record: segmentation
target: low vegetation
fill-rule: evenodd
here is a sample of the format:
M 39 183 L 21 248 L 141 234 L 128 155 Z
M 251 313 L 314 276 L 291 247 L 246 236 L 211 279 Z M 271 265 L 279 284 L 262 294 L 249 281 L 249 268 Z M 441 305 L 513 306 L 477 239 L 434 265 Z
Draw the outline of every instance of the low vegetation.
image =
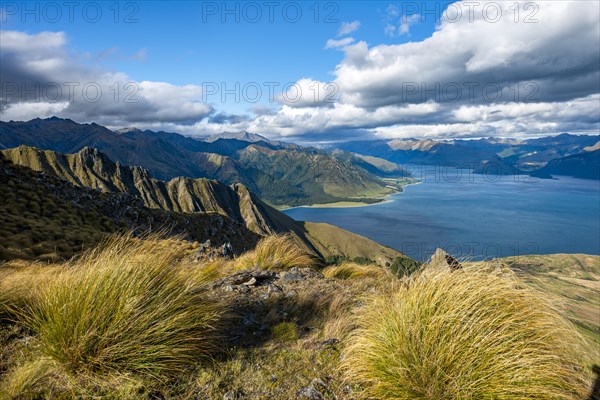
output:
M 532 290 L 520 274 L 486 265 L 469 265 L 457 271 L 425 265 L 418 271 L 402 275 L 359 258 L 354 261 L 341 259 L 323 269 L 290 236 L 278 235 L 263 238 L 255 249 L 234 259 L 208 257 L 200 260 L 187 242 L 172 238 L 116 236 L 71 261 L 53 264 L 14 260 L 0 265 L 0 398 L 220 399 L 355 399 L 359 398 L 460 400 L 467 399 L 586 399 L 590 385 L 587 367 L 594 362 L 581 355 L 592 353 L 566 318 L 570 313 L 547 304 L 545 294 Z M 594 270 L 585 265 L 582 282 L 596 283 Z M 565 265 L 560 272 L 572 270 Z
M 418 274 L 401 285 L 395 291 L 366 299 L 368 304 L 358 315 L 356 322 L 360 327 L 354 331 L 345 352 L 344 367 L 350 380 L 360 383 L 364 390 L 361 394 L 364 398 L 453 400 L 466 399 L 565 399 L 584 398 L 587 388 L 579 344 L 581 337 L 567 321 L 541 299 L 541 294 L 525 286 L 509 272 L 500 273 L 476 268 L 451 272 L 447 270 Z
M 304 268 L 309 268 L 315 266 L 316 260 L 311 256 L 288 234 L 267 236 L 259 242 L 255 249 L 243 255 L 236 260 L 235 267 L 237 270 L 250 269 L 273 270 L 285 270 L 293 267 Z
M 327 267 L 322 272 L 326 278 L 349 279 L 374 278 L 379 278 L 388 279 L 392 277 L 389 271 L 376 265 L 370 264 L 366 265 L 349 262 L 344 262 L 344 263 Z
M 62 381 L 58 384 L 66 387 L 82 378 L 103 376 L 110 377 L 121 376 L 126 382 L 136 378 L 163 381 L 187 370 L 191 365 L 207 361 L 214 352 L 216 343 L 214 328 L 222 312 L 219 306 L 185 284 L 184 280 L 173 269 L 179 254 L 178 247 L 166 245 L 155 238 L 139 240 L 123 236 L 113 238 L 69 265 L 67 269 L 56 277 L 26 302 L 24 307 L 14 311 L 18 320 L 35 335 L 36 349 L 31 361 L 17 367 L 10 378 L 12 389 L 21 392 L 32 384 L 28 379 L 33 368 L 39 381 L 40 360 L 44 360 L 45 375 L 62 375 Z

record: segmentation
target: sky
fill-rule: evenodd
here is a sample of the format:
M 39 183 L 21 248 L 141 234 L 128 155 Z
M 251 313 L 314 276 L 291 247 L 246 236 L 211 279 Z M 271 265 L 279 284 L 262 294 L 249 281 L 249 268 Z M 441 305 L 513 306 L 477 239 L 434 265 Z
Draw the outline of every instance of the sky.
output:
M 113 128 L 129 127 L 176 132 L 195 137 L 243 129 L 275 139 L 315 144 L 364 139 L 419 138 L 534 137 L 565 132 L 597 134 L 600 128 L 600 1 L 339 1 L 173 2 L 143 1 L 41 2 L 3 1 L 0 5 L 0 120 L 26 120 L 58 116 L 88 123 L 95 122 Z

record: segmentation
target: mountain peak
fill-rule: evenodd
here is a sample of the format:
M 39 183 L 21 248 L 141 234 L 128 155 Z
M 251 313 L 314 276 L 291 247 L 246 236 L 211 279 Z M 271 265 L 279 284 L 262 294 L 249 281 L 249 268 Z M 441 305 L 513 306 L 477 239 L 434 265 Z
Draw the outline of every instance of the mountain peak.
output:
M 124 134 L 132 132 L 138 133 L 142 132 L 142 130 L 136 127 L 125 127 L 118 129 L 114 130 L 114 132 L 120 134 Z
M 33 121 L 55 122 L 60 122 L 71 123 L 75 124 L 75 121 L 72 120 L 67 118 L 62 118 L 55 116 L 51 116 L 51 117 L 43 119 L 37 118 Z
M 238 132 L 225 132 L 218 134 L 210 136 L 206 141 L 211 142 L 221 139 L 234 139 L 249 142 L 257 142 L 261 141 L 270 142 L 270 140 L 263 136 L 245 131 L 240 131 Z

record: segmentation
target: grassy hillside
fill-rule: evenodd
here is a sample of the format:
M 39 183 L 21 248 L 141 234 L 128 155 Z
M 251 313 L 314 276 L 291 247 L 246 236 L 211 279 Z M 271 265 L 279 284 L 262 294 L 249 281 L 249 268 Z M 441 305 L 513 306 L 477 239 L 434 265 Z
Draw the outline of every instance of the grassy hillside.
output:
M 259 236 L 241 224 L 224 215 L 213 213 L 203 213 L 187 214 L 147 208 L 139 198 L 123 193 L 103 193 L 93 189 L 75 186 L 64 180 L 15 165 L 0 157 L 0 260 L 16 259 L 55 260 L 68 259 L 97 243 L 109 233 L 132 229 L 141 232 L 152 230 L 164 231 L 174 235 L 180 235 L 197 245 L 209 239 L 214 247 L 230 243 L 234 252 L 240 252 L 255 246 Z
M 0 265 L 0 392 L 6 398 L 105 398 L 310 399 L 401 399 L 462 400 L 466 398 L 533 399 L 585 399 L 591 391 L 591 376 L 584 366 L 598 362 L 568 319 L 571 315 L 547 302 L 547 293 L 532 289 L 501 260 L 493 265 L 476 265 L 453 271 L 436 263 L 400 279 L 382 267 L 344 262 L 321 270 L 290 236 L 263 238 L 257 249 L 232 260 L 192 261 L 188 247 L 176 241 L 151 236 L 142 240 L 123 235 L 106 242 L 80 259 L 52 265 L 14 261 Z M 596 267 L 578 255 L 555 264 L 552 258 L 525 261 L 564 276 L 592 278 Z
M 281 150 L 275 150 L 253 145 L 238 152 L 238 161 L 247 168 L 256 168 L 275 178 L 277 182 L 282 181 L 288 184 L 262 189 L 261 193 L 266 193 L 265 198 L 272 200 L 274 204 L 285 204 L 294 206 L 304 204 L 325 203 L 360 198 L 374 198 L 394 192 L 385 187 L 385 183 L 379 180 L 362 168 L 358 167 L 350 160 L 342 160 L 319 151 Z M 300 188 L 299 199 L 291 199 L 284 193 L 279 194 L 280 186 Z M 273 192 L 263 192 L 266 190 Z
M 600 362 L 600 256 L 572 254 L 556 254 L 554 255 L 534 255 L 509 258 L 504 260 L 522 279 L 541 290 L 559 307 L 563 307 L 569 319 L 573 321 L 582 334 L 596 344 L 595 349 L 596 357 Z

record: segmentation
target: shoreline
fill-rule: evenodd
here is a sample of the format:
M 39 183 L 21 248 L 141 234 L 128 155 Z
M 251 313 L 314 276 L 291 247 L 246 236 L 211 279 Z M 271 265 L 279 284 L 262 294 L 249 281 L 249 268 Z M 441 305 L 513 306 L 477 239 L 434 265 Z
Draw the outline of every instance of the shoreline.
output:
M 394 199 L 390 199 L 390 197 L 402 194 L 404 192 L 404 188 L 408 186 L 415 185 L 423 183 L 419 181 L 419 182 L 410 183 L 403 186 L 402 187 L 403 190 L 398 192 L 389 194 L 381 198 L 381 201 L 373 203 L 367 203 L 359 201 L 354 202 L 348 201 L 336 202 L 332 203 L 316 204 L 306 205 L 290 207 L 279 209 L 279 211 L 283 212 L 289 210 L 301 208 L 321 209 L 342 208 L 356 208 L 374 206 L 390 203 L 395 201 Z

